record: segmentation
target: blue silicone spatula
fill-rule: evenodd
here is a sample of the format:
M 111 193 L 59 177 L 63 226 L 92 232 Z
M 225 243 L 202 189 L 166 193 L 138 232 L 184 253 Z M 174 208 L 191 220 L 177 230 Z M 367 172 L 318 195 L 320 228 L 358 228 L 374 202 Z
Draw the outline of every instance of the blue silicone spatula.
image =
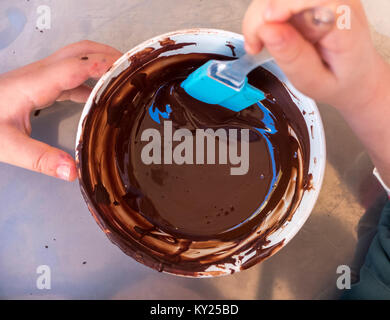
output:
M 189 75 L 187 79 L 183 81 L 181 85 L 187 93 L 196 99 L 205 103 L 219 105 L 231 110 L 238 112 L 264 99 L 266 95 L 262 91 L 250 85 L 248 82 L 247 74 L 257 67 L 273 59 L 267 50 L 263 49 L 258 55 L 251 55 L 247 54 L 238 59 L 229 61 L 211 60 L 206 63 Z M 306 10 L 292 17 L 290 23 L 309 41 L 313 43 L 318 41 L 331 30 L 334 24 L 335 18 L 333 11 L 327 8 L 318 7 Z
M 210 104 L 216 104 L 237 112 L 242 110 L 265 98 L 265 94 L 260 90 L 252 86 L 248 82 L 247 74 L 258 66 L 272 59 L 267 50 L 262 50 L 261 54 L 254 56 L 247 54 L 236 60 L 227 61 L 211 60 L 193 72 L 182 84 L 182 86 L 188 94 L 200 101 Z

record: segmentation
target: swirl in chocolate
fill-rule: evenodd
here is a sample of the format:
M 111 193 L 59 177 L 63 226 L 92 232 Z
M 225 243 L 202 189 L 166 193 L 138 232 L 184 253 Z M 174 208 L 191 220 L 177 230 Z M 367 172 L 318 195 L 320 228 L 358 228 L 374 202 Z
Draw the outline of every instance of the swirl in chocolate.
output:
M 181 82 L 195 69 L 211 59 L 228 59 L 227 57 L 201 53 L 160 55 L 184 46 L 196 45 L 191 43 L 176 44 L 169 40 L 158 49 L 148 48 L 130 58 L 130 66 L 111 81 L 95 101 L 83 125 L 82 141 L 78 147 L 79 169 L 81 189 L 93 215 L 108 237 L 126 253 L 142 263 L 158 270 L 188 276 L 211 276 L 230 273 L 229 266 L 235 265 L 245 269 L 268 257 L 283 245 L 283 241 L 268 248 L 267 237 L 291 218 L 300 202 L 308 180 L 309 136 L 305 121 L 282 83 L 269 72 L 260 67 L 249 74 L 249 82 L 267 93 L 267 99 L 237 113 L 216 105 L 208 105 L 194 99 L 180 87 Z M 140 141 L 144 129 L 155 128 L 163 135 L 163 119 L 172 121 L 174 129 L 187 128 L 195 135 L 196 129 L 249 129 L 250 162 L 248 174 L 230 175 L 230 164 L 184 164 L 143 164 L 140 153 L 147 142 Z

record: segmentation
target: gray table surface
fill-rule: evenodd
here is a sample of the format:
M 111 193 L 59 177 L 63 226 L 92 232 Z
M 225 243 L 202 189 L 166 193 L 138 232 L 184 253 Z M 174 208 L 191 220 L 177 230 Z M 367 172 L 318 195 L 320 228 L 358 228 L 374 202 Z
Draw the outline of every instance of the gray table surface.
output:
M 317 204 L 309 220 L 291 243 L 269 260 L 246 271 L 231 276 L 212 279 L 187 279 L 159 273 L 141 265 L 125 255 L 107 239 L 92 218 L 80 194 L 78 183 L 67 183 L 5 164 L 0 164 L 0 298 L 5 299 L 153 299 L 304 299 L 337 298 L 340 293 L 336 288 L 336 267 L 344 264 L 356 268 L 361 262 L 361 254 L 368 242 L 360 241 L 358 254 L 354 254 L 358 238 L 368 238 L 384 198 L 382 190 L 371 174 L 373 167 L 362 147 L 341 118 L 330 106 L 319 105 L 325 126 L 328 149 L 327 171 L 323 188 Z M 65 45 L 83 39 L 88 39 L 105 43 L 125 52 L 144 40 L 165 32 L 192 27 L 210 27 L 240 32 L 241 21 L 249 0 L 82 0 L 0 0 L 0 74 L 44 57 Z M 77 125 L 83 105 L 66 102 L 56 104 L 32 119 L 33 137 L 73 153 Z M 390 12 L 390 6 L 387 0 L 364 1 L 373 29 L 373 36 L 379 50 L 388 60 L 390 56 L 390 26 L 386 15 Z M 21 32 L 8 33 L 6 12 L 11 7 L 27 18 L 25 25 L 21 25 Z M 52 14 L 51 29 L 40 32 L 35 27 L 38 16 L 37 9 L 40 5 L 49 5 Z M 48 265 L 51 269 L 51 290 L 39 290 L 36 285 L 37 274 L 36 270 L 39 265 Z

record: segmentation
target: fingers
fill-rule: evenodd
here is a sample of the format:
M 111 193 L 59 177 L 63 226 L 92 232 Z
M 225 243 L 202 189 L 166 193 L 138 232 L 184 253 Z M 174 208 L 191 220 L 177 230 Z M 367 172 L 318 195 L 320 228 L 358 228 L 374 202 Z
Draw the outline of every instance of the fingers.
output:
M 91 54 L 99 53 L 114 56 L 117 60 L 123 55 L 120 51 L 110 46 L 88 40 L 84 40 L 79 42 L 71 44 L 59 50 L 50 56 L 46 58 L 49 63 L 51 63 L 67 58 L 72 57 L 83 56 Z
M 57 101 L 72 101 L 78 103 L 83 103 L 87 101 L 90 94 L 92 90 L 92 88 L 84 84 L 76 88 L 65 91 L 57 98 Z
M 254 0 L 250 6 L 243 22 L 243 30 L 245 37 L 247 53 L 256 54 L 265 45 L 289 79 L 300 91 L 318 100 L 334 103 L 341 99 L 335 93 L 340 92 L 342 88 L 353 87 L 357 79 L 367 79 L 364 75 L 372 72 L 368 66 L 374 65 L 377 58 L 370 37 L 368 25 L 362 5 L 359 0 Z M 320 7 L 330 8 L 336 15 L 337 27 L 333 27 L 315 46 L 305 40 L 295 27 L 292 17 L 296 18 L 298 13 L 310 8 L 317 8 Z M 350 21 L 350 28 L 341 28 L 338 22 Z M 361 64 L 361 56 L 364 56 L 365 63 Z M 355 68 L 360 64 L 362 68 Z
M 267 4 L 268 0 L 254 0 L 250 5 L 245 15 L 242 26 L 243 32 L 245 39 L 245 47 L 246 51 L 250 54 L 256 54 L 260 52 L 263 46 L 262 42 L 258 35 L 258 29 L 264 24 L 263 13 Z
M 32 139 L 12 126 L 2 125 L 0 132 L 0 147 L 3 151 L 0 155 L 0 161 L 41 173 L 68 181 L 72 181 L 76 179 L 77 175 L 75 162 L 71 156 L 65 152 L 38 141 Z
M 99 78 L 106 72 L 117 59 L 117 56 L 102 54 L 90 54 L 83 56 L 65 58 L 52 64 L 48 65 L 30 73 L 24 74 L 22 78 L 17 78 L 12 85 L 32 104 L 31 109 L 38 108 L 47 106 L 53 103 L 64 91 L 68 91 L 77 88 L 90 78 Z M 73 91 L 80 99 L 86 96 L 85 88 Z M 70 96 L 70 91 L 64 94 Z
M 296 0 L 292 1 L 290 0 L 273 0 L 268 2 L 263 13 L 264 20 L 267 22 L 285 22 L 289 20 L 293 15 L 298 13 L 306 9 L 313 8 L 319 6 L 325 6 L 335 8 L 337 1 L 338 0 Z M 345 1 L 348 2 L 348 0 Z
M 27 73 L 33 72 L 38 69 L 46 66 L 62 59 L 73 57 L 80 57 L 91 54 L 97 54 L 99 53 L 114 56 L 116 61 L 121 57 L 122 53 L 116 49 L 107 45 L 95 42 L 88 40 L 85 40 L 69 45 L 57 51 L 53 54 L 43 59 L 28 65 L 12 71 L 4 75 L 8 77 L 13 76 L 19 76 L 23 75 Z
M 288 78 L 299 90 L 311 96 L 320 97 L 323 91 L 323 86 L 332 86 L 335 79 L 333 75 L 324 64 L 313 45 L 308 42 L 288 23 L 264 24 L 258 31 L 258 36 L 262 40 L 269 51 Z M 321 81 L 313 82 L 313 75 L 316 77 L 321 77 Z
M 245 39 L 245 47 L 248 53 L 252 54 L 256 54 L 260 52 L 263 44 L 258 35 L 258 29 L 263 25 L 267 23 L 286 22 L 290 20 L 292 16 L 301 12 L 307 9 L 322 6 L 332 9 L 332 11 L 336 13 L 336 8 L 340 1 L 338 0 L 290 0 L 254 0 L 249 7 L 244 18 L 243 25 L 243 32 Z M 343 2 L 348 3 L 353 0 L 344 0 Z
M 86 102 L 92 89 L 83 83 L 90 78 L 100 78 L 122 54 L 114 48 L 89 41 L 83 41 L 63 48 L 47 58 L 19 69 L 0 76 L 0 89 L 3 99 L 2 112 L 0 116 L 0 161 L 72 182 L 77 177 L 75 162 L 71 156 L 65 152 L 38 141 L 32 139 L 28 136 L 30 129 L 29 115 L 32 110 L 47 106 L 58 100 L 71 100 L 77 102 Z

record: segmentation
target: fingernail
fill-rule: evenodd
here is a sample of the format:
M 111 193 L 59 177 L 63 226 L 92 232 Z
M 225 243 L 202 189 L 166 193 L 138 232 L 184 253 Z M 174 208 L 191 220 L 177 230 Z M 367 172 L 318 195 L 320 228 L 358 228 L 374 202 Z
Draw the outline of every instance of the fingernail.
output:
M 71 168 L 70 167 L 69 165 L 61 165 L 57 167 L 56 173 L 58 177 L 59 178 L 64 180 L 69 181 Z
M 312 20 L 313 24 L 317 25 L 320 24 L 326 24 L 333 25 L 335 20 L 335 14 L 332 9 L 325 7 L 315 7 L 312 11 Z

